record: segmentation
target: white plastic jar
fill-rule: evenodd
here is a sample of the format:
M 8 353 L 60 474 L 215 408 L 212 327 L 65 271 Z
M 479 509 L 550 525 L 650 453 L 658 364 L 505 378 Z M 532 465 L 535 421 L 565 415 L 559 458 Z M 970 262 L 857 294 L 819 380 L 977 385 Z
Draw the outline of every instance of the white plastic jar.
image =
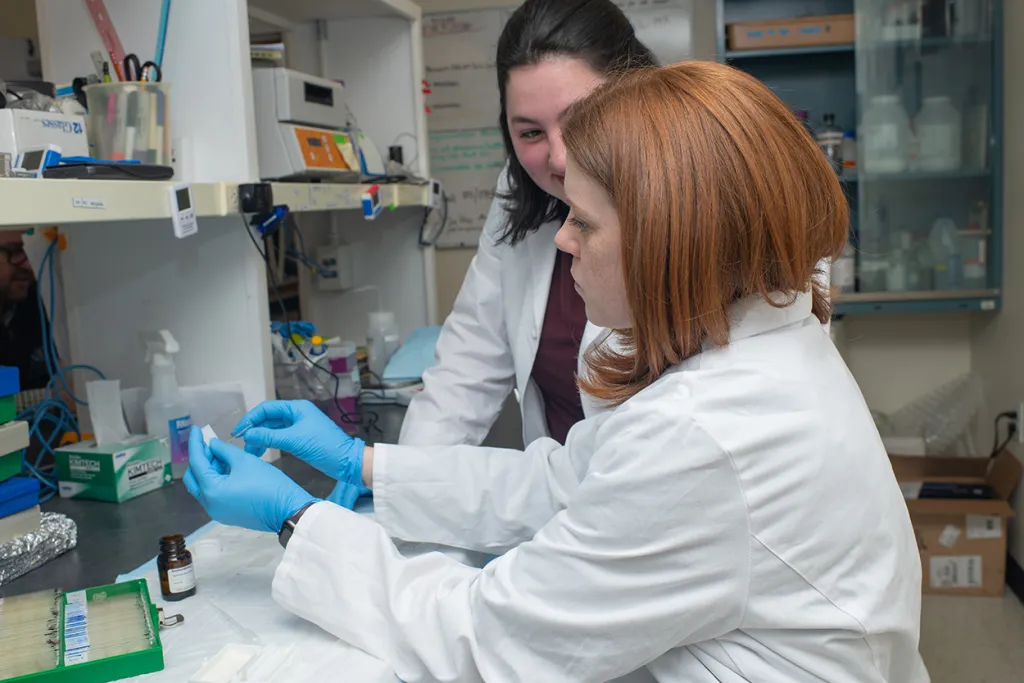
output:
M 917 164 L 921 171 L 942 172 L 956 171 L 960 168 L 962 157 L 962 130 L 961 117 L 948 96 L 925 97 L 922 108 L 915 119 L 915 129 L 919 144 Z
M 864 115 L 859 136 L 862 152 L 859 156 L 859 164 L 865 173 L 887 174 L 905 172 L 908 167 L 910 140 L 910 129 L 909 118 L 900 101 L 898 95 L 877 95 L 871 99 L 871 103 Z

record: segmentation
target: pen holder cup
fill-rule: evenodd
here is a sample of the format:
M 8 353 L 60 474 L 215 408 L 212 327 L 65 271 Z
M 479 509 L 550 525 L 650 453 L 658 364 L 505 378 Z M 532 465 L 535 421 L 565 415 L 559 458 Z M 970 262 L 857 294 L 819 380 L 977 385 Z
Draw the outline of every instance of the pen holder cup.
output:
M 171 153 L 169 123 L 170 85 L 162 82 L 123 82 L 94 84 L 84 87 L 88 110 L 87 129 L 90 154 L 94 158 L 116 161 L 134 160 L 146 164 L 170 165 Z

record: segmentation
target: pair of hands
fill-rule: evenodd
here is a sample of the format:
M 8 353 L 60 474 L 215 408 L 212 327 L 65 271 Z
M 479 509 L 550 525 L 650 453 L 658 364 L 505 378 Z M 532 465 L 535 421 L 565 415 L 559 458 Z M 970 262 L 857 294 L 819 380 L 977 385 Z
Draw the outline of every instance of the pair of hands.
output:
M 316 499 L 277 468 L 259 458 L 267 448 L 278 448 L 293 454 L 337 481 L 338 486 L 329 499 L 351 510 L 359 496 L 370 492 L 362 483 L 364 442 L 348 436 L 321 411 L 308 401 L 274 401 L 264 403 L 251 411 L 240 421 L 233 433 L 245 439 L 246 451 L 216 439 L 207 446 L 198 427 L 192 427 L 189 443 L 189 468 L 184 481 L 187 489 L 203 506 L 213 519 L 224 524 L 277 533 L 290 516 Z

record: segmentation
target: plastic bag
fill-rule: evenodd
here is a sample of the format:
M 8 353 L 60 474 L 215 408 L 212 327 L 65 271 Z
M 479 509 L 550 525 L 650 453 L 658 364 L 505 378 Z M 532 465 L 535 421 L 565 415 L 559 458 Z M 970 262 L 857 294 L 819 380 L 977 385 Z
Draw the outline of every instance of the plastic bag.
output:
M 912 401 L 888 417 L 892 435 L 922 437 L 925 442 L 927 455 L 975 457 L 979 454 L 975 438 L 975 430 L 977 417 L 984 407 L 984 387 L 978 375 L 968 373 Z

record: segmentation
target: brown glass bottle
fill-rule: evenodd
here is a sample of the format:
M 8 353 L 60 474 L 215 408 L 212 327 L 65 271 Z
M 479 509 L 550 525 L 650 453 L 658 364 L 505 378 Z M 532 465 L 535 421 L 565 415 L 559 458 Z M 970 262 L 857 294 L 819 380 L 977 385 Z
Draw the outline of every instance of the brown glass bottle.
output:
M 184 536 L 178 534 L 163 537 L 160 541 L 160 553 L 157 560 L 162 597 L 168 601 L 178 601 L 196 595 L 196 585 L 193 561 L 191 553 L 186 548 Z

